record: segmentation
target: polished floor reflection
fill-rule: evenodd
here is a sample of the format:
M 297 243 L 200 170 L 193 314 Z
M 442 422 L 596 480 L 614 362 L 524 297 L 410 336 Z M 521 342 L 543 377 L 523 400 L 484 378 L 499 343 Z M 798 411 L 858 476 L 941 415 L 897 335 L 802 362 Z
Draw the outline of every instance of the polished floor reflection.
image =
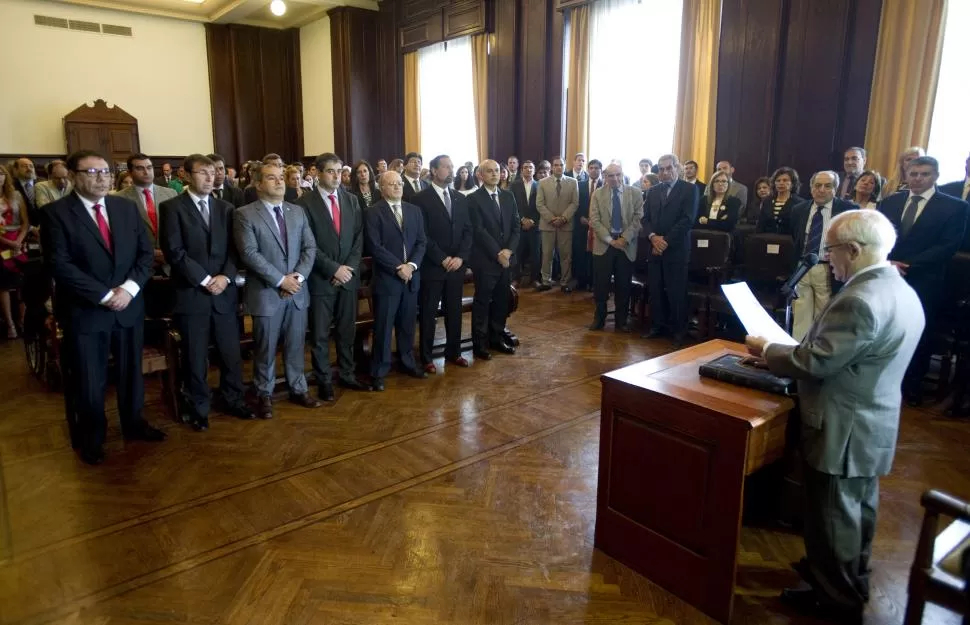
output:
M 165 444 L 123 443 L 113 422 L 107 464 L 94 468 L 82 465 L 67 447 L 60 400 L 27 374 L 21 342 L 0 344 L 0 623 L 59 623 L 81 625 L 184 623 L 255 624 L 430 624 L 709 623 L 707 617 L 592 548 L 595 511 L 600 373 L 665 352 L 670 345 L 611 332 L 587 333 L 593 306 L 587 294 L 527 293 L 510 323 L 523 342 L 518 354 L 446 371 L 425 381 L 391 375 L 384 394 L 342 393 L 334 404 L 312 412 L 283 402 L 274 421 L 253 423 L 214 415 L 211 430 L 201 434 L 164 420 L 156 387 L 149 385 L 148 417 L 169 432 Z M 895 470 L 883 481 L 881 515 L 875 546 L 872 600 L 866 623 L 900 623 L 906 599 L 906 582 L 921 518 L 918 496 L 928 486 L 970 497 L 970 423 L 951 422 L 930 410 L 905 413 Z M 773 596 L 796 579 L 787 564 L 801 555 L 800 538 L 779 530 L 744 528 L 735 622 L 748 624 L 805 622 L 788 613 Z M 958 623 L 956 616 L 931 607 L 925 623 Z

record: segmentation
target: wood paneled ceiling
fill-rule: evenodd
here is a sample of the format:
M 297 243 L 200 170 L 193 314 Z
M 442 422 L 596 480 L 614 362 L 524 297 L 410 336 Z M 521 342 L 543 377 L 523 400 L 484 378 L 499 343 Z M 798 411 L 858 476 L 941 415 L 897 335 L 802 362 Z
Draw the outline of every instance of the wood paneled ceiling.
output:
M 378 0 L 284 0 L 287 10 L 283 16 L 277 17 L 270 10 L 271 0 L 53 0 L 64 4 L 94 7 L 194 21 L 227 24 L 232 23 L 283 29 L 306 25 L 323 17 L 329 9 L 341 6 L 352 6 L 374 10 L 378 9 Z

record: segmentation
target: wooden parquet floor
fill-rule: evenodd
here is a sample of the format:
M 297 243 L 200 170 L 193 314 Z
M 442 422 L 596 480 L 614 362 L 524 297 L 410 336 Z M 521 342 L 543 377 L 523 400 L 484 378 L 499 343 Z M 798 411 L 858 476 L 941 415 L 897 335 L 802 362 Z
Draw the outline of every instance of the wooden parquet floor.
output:
M 147 417 L 170 434 L 164 444 L 123 443 L 113 422 L 105 466 L 82 466 L 68 447 L 60 397 L 48 393 L 27 372 L 20 341 L 0 347 L 0 625 L 299 624 L 680 624 L 711 623 L 707 617 L 593 548 L 598 444 L 599 374 L 664 352 L 670 345 L 629 335 L 586 332 L 593 306 L 588 294 L 526 293 L 511 324 L 523 343 L 519 352 L 419 381 L 392 374 L 384 394 L 342 393 L 334 405 L 311 411 L 281 402 L 276 420 L 249 423 L 214 415 L 212 429 L 203 435 L 164 419 L 157 388 L 149 384 Z M 895 470 L 883 483 L 868 624 L 900 624 L 906 599 L 906 583 L 921 519 L 919 493 L 933 486 L 970 498 L 970 423 L 951 422 L 929 410 L 905 412 Z M 744 527 L 735 623 L 806 623 L 787 612 L 774 596 L 796 578 L 787 565 L 803 553 L 799 536 L 772 529 Z M 942 609 L 929 608 L 925 623 L 956 624 L 959 619 Z

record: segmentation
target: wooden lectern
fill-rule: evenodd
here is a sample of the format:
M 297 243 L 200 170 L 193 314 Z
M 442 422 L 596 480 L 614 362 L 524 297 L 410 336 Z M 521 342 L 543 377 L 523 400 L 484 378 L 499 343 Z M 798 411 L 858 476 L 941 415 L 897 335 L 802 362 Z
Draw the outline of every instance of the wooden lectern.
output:
M 715 340 L 630 366 L 603 375 L 600 448 L 595 546 L 724 624 L 730 621 L 739 543 L 745 476 L 783 457 L 788 413 L 795 407 L 792 399 L 701 377 L 698 372 L 700 365 L 727 353 L 747 353 L 742 344 Z

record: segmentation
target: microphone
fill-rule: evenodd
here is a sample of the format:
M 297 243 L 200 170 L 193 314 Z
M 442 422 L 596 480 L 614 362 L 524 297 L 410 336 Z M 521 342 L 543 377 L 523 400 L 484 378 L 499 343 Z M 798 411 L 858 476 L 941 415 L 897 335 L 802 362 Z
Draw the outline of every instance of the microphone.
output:
M 818 255 L 814 253 L 808 253 L 801 258 L 794 271 L 781 288 L 781 294 L 787 297 L 793 292 L 798 282 L 807 274 L 809 270 L 817 264 L 820 260 Z

